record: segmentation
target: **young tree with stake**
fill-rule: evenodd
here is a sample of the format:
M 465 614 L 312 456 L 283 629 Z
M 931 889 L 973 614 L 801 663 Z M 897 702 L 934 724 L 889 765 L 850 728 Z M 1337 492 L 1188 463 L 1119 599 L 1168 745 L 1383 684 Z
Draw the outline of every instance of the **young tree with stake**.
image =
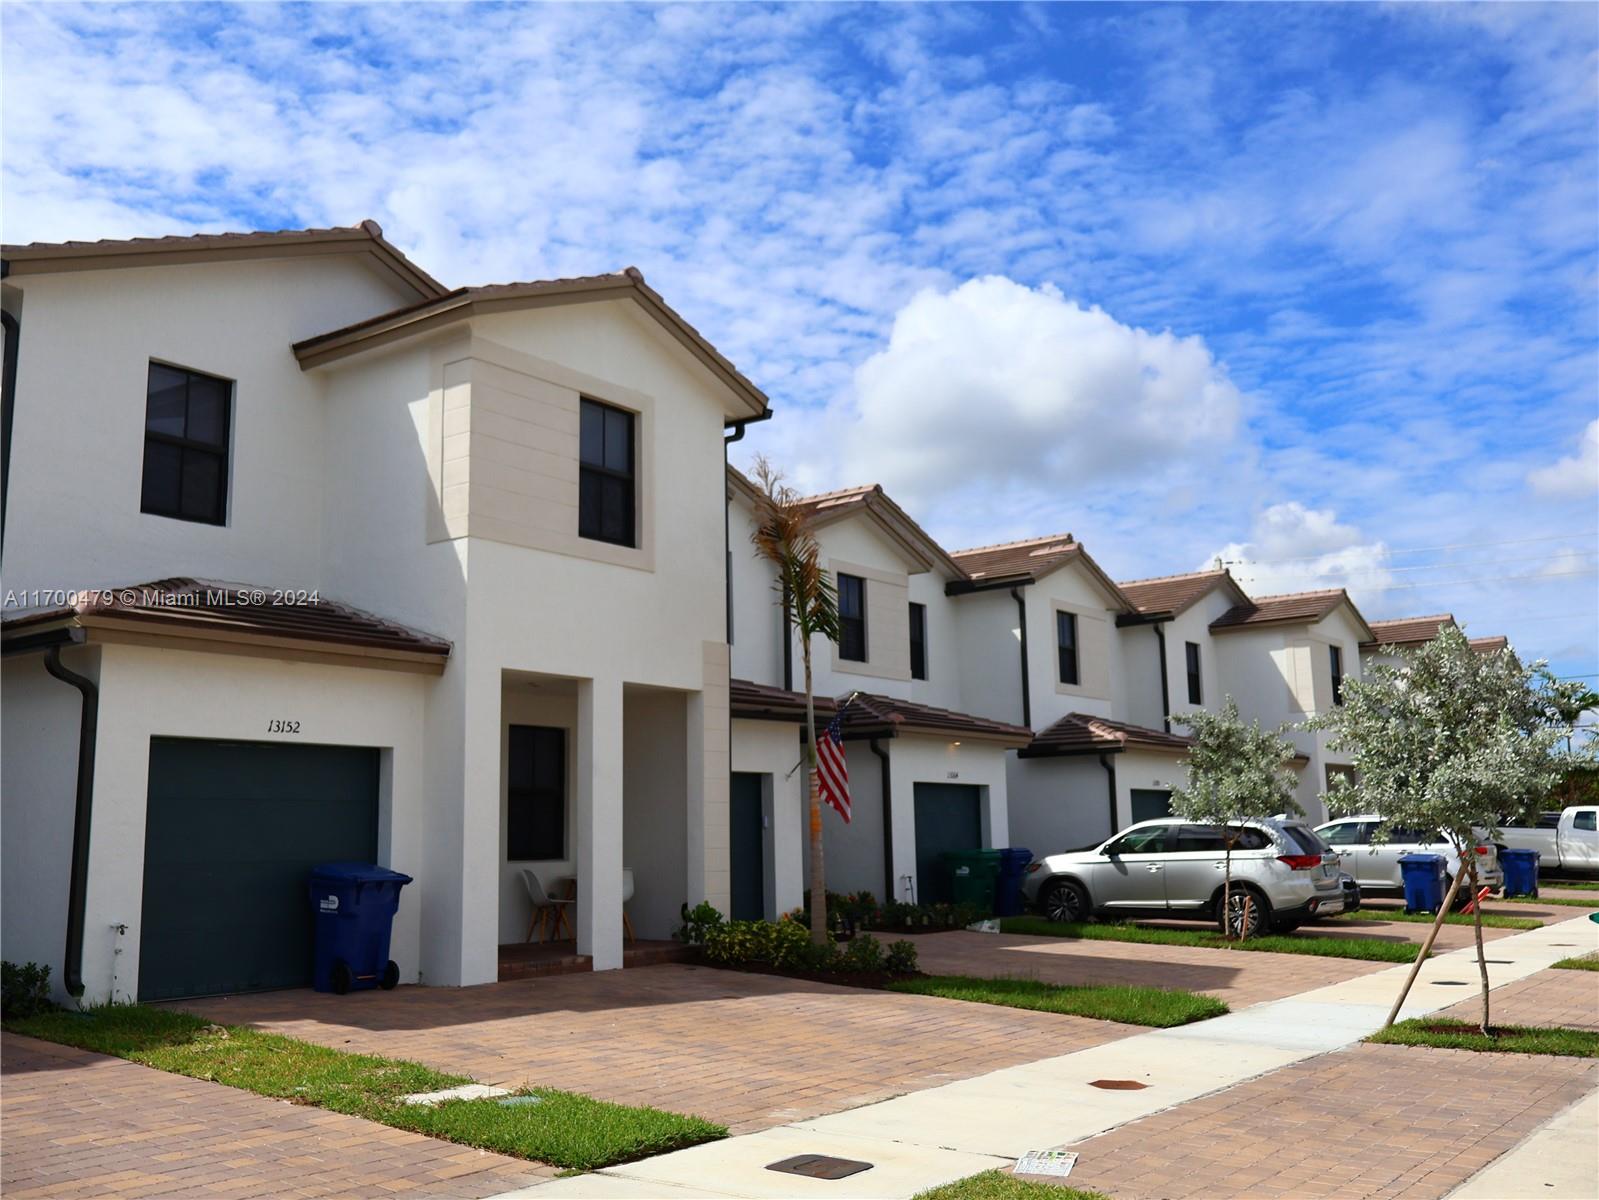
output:
M 1334 813 L 1377 812 L 1392 826 L 1441 831 L 1463 863 L 1384 1027 L 1393 1024 L 1461 886 L 1480 891 L 1475 849 L 1479 839 L 1493 839 L 1500 823 L 1529 819 L 1571 770 L 1594 763 L 1591 747 L 1569 748 L 1576 720 L 1595 698 L 1581 685 L 1556 679 L 1541 660 L 1526 667 L 1507 648 L 1487 655 L 1473 649 L 1462 630 L 1446 625 L 1430 643 L 1404 653 L 1404 666 L 1371 666 L 1362 680 L 1345 679 L 1341 704 L 1307 722 L 1309 728 L 1330 730 L 1332 747 L 1350 752 L 1359 782 L 1337 781 L 1325 800 Z M 1482 940 L 1480 908 L 1473 905 L 1476 947 L 1482 988 L 1482 1033 L 1490 1035 L 1490 987 Z
M 775 586 L 789 626 L 798 636 L 802 656 L 807 724 L 806 759 L 809 778 L 808 818 L 810 841 L 810 921 L 812 942 L 822 946 L 829 942 L 823 847 L 822 811 L 817 776 L 817 731 L 814 710 L 812 640 L 818 636 L 836 644 L 841 634 L 836 587 L 821 563 L 820 549 L 808 514 L 796 492 L 782 482 L 782 475 L 763 457 L 756 458 L 753 474 L 760 493 L 756 507 L 756 528 L 750 538 L 759 556 L 775 567 Z
M 1244 831 L 1243 822 L 1283 813 L 1302 814 L 1295 797 L 1296 781 L 1290 764 L 1297 752 L 1279 731 L 1264 731 L 1257 720 L 1247 726 L 1240 718 L 1236 703 L 1229 696 L 1220 714 L 1199 710 L 1170 717 L 1171 722 L 1188 726 L 1195 741 L 1186 758 L 1188 784 L 1171 789 L 1172 813 L 1189 820 L 1220 826 L 1225 845 L 1222 907 L 1218 919 L 1225 937 L 1247 938 L 1260 930 L 1266 917 L 1247 890 L 1235 897 L 1231 877 L 1231 855 Z

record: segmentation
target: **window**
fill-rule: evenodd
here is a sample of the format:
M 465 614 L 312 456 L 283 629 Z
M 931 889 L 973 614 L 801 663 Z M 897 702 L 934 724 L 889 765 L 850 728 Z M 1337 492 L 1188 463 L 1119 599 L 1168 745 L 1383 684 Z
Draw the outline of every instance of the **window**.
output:
M 1197 643 L 1187 642 L 1185 646 L 1188 698 L 1190 703 L 1196 705 L 1202 704 L 1202 689 L 1200 647 Z
M 912 602 L 909 607 L 910 669 L 912 679 L 923 680 L 928 679 L 926 654 L 927 648 L 926 605 Z
M 1320 855 L 1328 853 L 1331 848 L 1323 838 L 1312 829 L 1307 826 L 1295 824 L 1284 824 L 1284 830 L 1289 840 L 1303 853 Z
M 506 855 L 509 861 L 564 859 L 566 802 L 565 787 L 566 745 L 565 730 L 560 728 L 512 725 L 509 734 Z
M 1332 697 L 1334 705 L 1342 706 L 1343 660 L 1341 647 L 1335 645 L 1329 647 L 1332 688 Z
M 1169 826 L 1164 824 L 1141 829 L 1136 829 L 1119 838 L 1105 848 L 1105 853 L 1109 855 L 1161 853 L 1163 849 Z
M 145 513 L 216 525 L 225 524 L 228 475 L 228 449 L 232 382 L 217 377 L 151 362 L 148 376 L 141 509 Z
M 1180 827 L 1173 850 L 1179 853 L 1226 853 L 1228 832 L 1218 825 L 1185 825 Z M 1271 844 L 1269 837 L 1261 830 L 1251 826 L 1232 826 L 1233 851 L 1267 849 Z
M 1058 675 L 1060 684 L 1079 685 L 1078 628 L 1076 615 L 1068 612 L 1057 612 Z
M 1343 822 L 1328 827 L 1320 831 L 1320 836 L 1331 845 L 1360 845 L 1369 843 L 1370 827 L 1364 822 Z
M 865 592 L 865 579 L 840 572 L 837 577 L 838 585 L 838 600 L 841 634 L 838 649 L 839 658 L 864 663 L 867 659 Z
M 580 401 L 579 535 L 586 538 L 629 547 L 636 545 L 635 524 L 635 415 L 586 398 Z
M 1596 814 L 1593 810 L 1575 813 L 1573 820 L 1573 829 L 1584 831 L 1595 831 L 1599 824 L 1596 820 Z

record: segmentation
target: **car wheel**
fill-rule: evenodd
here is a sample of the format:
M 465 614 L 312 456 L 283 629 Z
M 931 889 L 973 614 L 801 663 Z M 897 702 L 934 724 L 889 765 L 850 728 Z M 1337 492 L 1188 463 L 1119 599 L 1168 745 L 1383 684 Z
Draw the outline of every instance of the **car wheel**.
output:
M 1059 880 L 1046 885 L 1040 899 L 1040 911 L 1050 921 L 1074 923 L 1087 919 L 1090 909 L 1088 895 L 1081 885 L 1072 880 Z
M 400 977 L 400 972 L 396 962 L 389 960 L 386 964 L 380 980 L 380 987 L 384 990 L 392 990 L 397 987 Z
M 1266 931 L 1271 918 L 1269 905 L 1264 896 L 1247 887 L 1233 887 L 1230 892 L 1226 914 L 1218 917 L 1218 924 L 1223 936 L 1246 939 L 1257 936 Z
M 330 972 L 330 983 L 333 993 L 340 995 L 348 994 L 353 984 L 354 980 L 352 969 L 344 960 L 338 959 L 332 965 Z

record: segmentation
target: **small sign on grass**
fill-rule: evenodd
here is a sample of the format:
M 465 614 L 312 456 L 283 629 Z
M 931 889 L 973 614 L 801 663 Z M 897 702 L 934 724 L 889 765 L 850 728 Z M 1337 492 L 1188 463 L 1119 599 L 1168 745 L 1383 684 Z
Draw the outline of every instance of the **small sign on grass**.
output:
M 1017 1175 L 1032 1175 L 1062 1178 L 1069 1176 L 1078 1158 L 1078 1153 L 1058 1149 L 1029 1151 L 1017 1160 L 1013 1173 Z

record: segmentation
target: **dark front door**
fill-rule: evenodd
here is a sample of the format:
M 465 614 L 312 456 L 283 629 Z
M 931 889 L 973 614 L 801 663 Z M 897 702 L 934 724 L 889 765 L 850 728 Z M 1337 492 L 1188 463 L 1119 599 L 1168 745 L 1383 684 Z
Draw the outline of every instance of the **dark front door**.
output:
M 1130 793 L 1131 820 L 1133 824 L 1171 815 L 1170 802 L 1170 792 L 1162 789 L 1132 789 Z
M 982 849 L 981 810 L 981 789 L 975 785 L 916 783 L 914 787 L 917 899 L 923 903 L 948 903 L 952 901 L 951 876 L 941 857 L 947 852 Z
M 138 995 L 143 1000 L 307 986 L 311 981 L 313 928 L 305 878 L 312 865 L 333 861 L 373 862 L 377 852 L 379 755 L 376 749 L 170 739 L 151 739 Z
M 730 897 L 731 917 L 737 920 L 760 920 L 765 916 L 764 871 L 763 776 L 755 773 L 735 772 L 731 776 Z

